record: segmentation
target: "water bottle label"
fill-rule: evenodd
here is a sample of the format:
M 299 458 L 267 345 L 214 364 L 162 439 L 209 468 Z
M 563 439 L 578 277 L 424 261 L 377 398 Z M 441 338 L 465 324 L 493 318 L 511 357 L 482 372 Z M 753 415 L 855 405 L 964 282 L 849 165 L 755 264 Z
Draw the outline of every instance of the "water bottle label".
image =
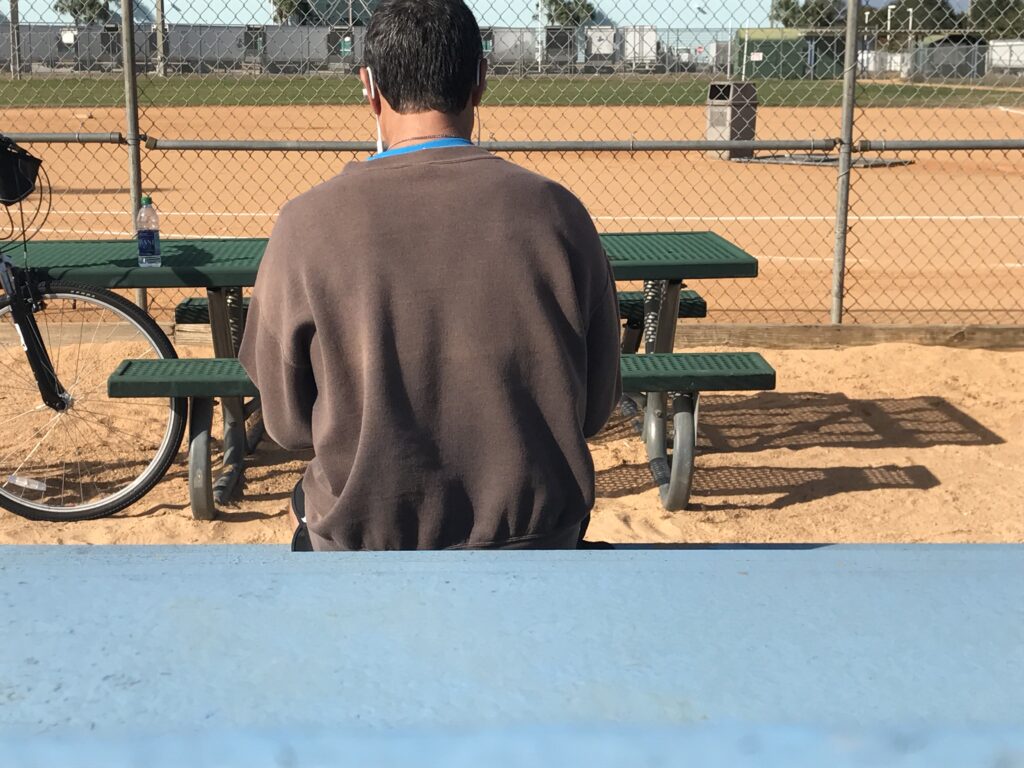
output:
M 144 256 L 156 256 L 160 254 L 159 232 L 155 230 L 140 230 L 138 234 L 139 255 Z

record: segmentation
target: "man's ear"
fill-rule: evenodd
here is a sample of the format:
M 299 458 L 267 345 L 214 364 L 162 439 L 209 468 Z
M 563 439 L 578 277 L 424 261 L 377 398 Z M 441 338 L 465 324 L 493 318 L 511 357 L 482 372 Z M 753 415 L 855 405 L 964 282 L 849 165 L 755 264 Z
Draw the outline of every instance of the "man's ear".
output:
M 478 108 L 486 91 L 487 84 L 488 64 L 487 59 L 481 59 L 478 64 L 478 76 L 477 83 L 472 92 L 472 106 Z
M 360 67 L 359 72 L 359 77 L 363 87 L 363 94 L 376 115 L 381 114 L 380 94 L 371 70 L 366 67 Z

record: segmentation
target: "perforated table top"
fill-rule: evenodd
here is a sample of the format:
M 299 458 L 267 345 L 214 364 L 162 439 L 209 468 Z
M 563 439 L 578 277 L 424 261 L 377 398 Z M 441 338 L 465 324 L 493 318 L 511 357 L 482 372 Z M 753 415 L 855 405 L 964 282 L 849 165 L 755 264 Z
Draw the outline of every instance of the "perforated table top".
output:
M 162 267 L 140 268 L 137 263 L 137 243 L 133 240 L 57 240 L 31 242 L 28 247 L 28 267 L 41 279 L 72 281 L 105 288 L 215 288 L 253 286 L 267 242 L 264 238 L 166 240 L 162 241 Z M 758 272 L 757 260 L 720 236 L 709 232 L 605 234 L 601 238 L 617 280 L 730 278 L 755 277 Z M 17 267 L 24 266 L 24 255 L 16 249 L 11 256 Z
M 612 265 L 617 280 L 668 279 L 744 278 L 757 277 L 759 264 L 755 258 L 715 233 L 707 232 L 684 232 L 680 233 L 653 233 L 603 234 L 601 240 Z
M 31 242 L 28 247 L 28 264 L 33 273 L 43 279 L 72 281 L 103 288 L 179 288 L 183 287 L 214 288 L 244 287 L 253 286 L 266 243 L 264 238 L 230 239 L 162 240 L 162 266 L 143 268 L 138 267 L 137 243 L 133 240 L 81 241 L 47 241 Z M 24 265 L 24 255 L 17 249 L 10 255 L 17 268 Z

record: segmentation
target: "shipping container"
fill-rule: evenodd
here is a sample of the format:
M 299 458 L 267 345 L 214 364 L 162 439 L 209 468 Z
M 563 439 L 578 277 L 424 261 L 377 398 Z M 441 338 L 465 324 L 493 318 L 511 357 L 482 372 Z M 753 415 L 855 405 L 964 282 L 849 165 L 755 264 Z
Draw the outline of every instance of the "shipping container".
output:
M 364 55 L 365 27 L 333 27 L 328 30 L 326 46 L 328 51 L 327 67 L 331 69 L 346 71 L 354 71 L 362 64 Z
M 997 40 L 989 42 L 988 59 L 989 71 L 1007 74 L 1024 72 L 1024 40 Z
M 266 36 L 264 57 L 268 70 L 272 72 L 303 72 L 316 71 L 326 67 L 330 51 L 328 47 L 329 27 L 297 26 L 267 26 L 265 30 Z
M 72 66 L 76 56 L 77 44 L 77 32 L 74 28 L 61 25 L 37 24 L 22 24 L 19 29 L 20 57 L 24 68 L 55 69 L 62 60 L 68 63 L 64 66 Z
M 537 47 L 538 37 L 536 29 L 524 28 L 495 27 L 491 29 L 492 47 L 491 51 L 487 57 L 490 65 L 497 72 L 520 72 L 530 69 L 536 69 L 538 52 Z
M 204 72 L 214 70 L 236 70 L 241 69 L 246 56 L 246 26 L 194 25 L 171 24 L 167 28 L 168 48 L 168 62 L 171 68 L 186 71 Z
M 615 62 L 618 58 L 617 31 L 613 26 L 592 26 L 585 28 L 586 44 L 586 62 L 593 65 L 610 64 Z
M 547 27 L 545 39 L 544 60 L 545 67 L 552 70 L 561 71 L 575 69 L 578 55 L 578 29 L 568 27 Z
M 82 70 L 91 71 L 110 70 L 121 67 L 122 59 L 121 31 L 119 25 L 115 24 L 85 26 L 78 28 L 76 46 L 77 68 Z
M 650 70 L 655 68 L 659 62 L 660 46 L 657 29 L 652 26 L 632 26 L 621 29 L 622 41 L 623 61 L 627 69 L 636 70 Z
M 11 52 L 12 48 L 11 35 L 11 28 L 7 23 L 0 25 L 0 69 L 6 70 L 10 70 L 11 66 Z

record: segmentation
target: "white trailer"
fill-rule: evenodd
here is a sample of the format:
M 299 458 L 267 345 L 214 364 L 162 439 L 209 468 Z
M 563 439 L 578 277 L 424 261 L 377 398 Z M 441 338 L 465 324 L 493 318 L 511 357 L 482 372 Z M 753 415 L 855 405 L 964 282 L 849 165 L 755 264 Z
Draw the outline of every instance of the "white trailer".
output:
M 611 26 L 591 26 L 585 28 L 586 42 L 586 55 L 585 64 L 592 66 L 601 66 L 614 64 L 617 58 L 617 30 Z
M 524 71 L 536 67 L 538 37 L 535 29 L 527 28 L 516 28 L 494 27 L 491 31 L 491 52 L 485 52 L 491 67 L 497 72 Z
M 652 70 L 659 64 L 660 45 L 656 27 L 647 25 L 626 27 L 621 30 L 623 43 L 623 61 L 627 69 L 636 70 Z
M 1024 40 L 997 40 L 988 42 L 988 71 L 1009 74 L 1024 72 Z

